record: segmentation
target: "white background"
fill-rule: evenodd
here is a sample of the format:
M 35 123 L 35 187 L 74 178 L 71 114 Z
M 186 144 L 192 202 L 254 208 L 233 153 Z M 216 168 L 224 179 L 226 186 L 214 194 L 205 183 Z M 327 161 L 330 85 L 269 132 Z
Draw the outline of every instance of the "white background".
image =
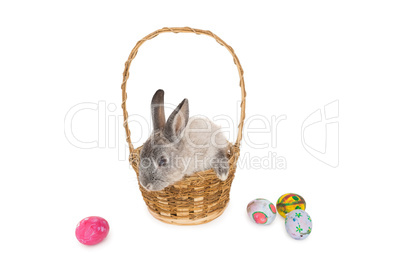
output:
M 206 1 L 196 3 L 187 1 L 72 1 L 3 1 L 0 5 L 1 40 L 0 45 L 1 100 L 0 267 L 173 267 L 294 266 L 307 267 L 397 264 L 400 247 L 395 243 L 401 232 L 400 186 L 401 114 L 400 100 L 402 61 L 402 7 L 399 1 Z M 207 225 L 185 227 L 168 225 L 157 221 L 148 213 L 138 188 L 135 173 L 128 165 L 122 124 L 117 123 L 122 114 L 120 85 L 125 61 L 136 42 L 149 33 L 165 26 L 187 26 L 211 30 L 234 48 L 244 68 L 247 94 L 246 118 L 287 115 L 277 128 L 277 146 L 259 149 L 252 144 L 271 143 L 271 133 L 253 133 L 242 143 L 241 154 L 264 157 L 271 151 L 286 159 L 286 169 L 239 168 L 233 183 L 229 207 L 221 217 Z M 128 111 L 149 120 L 149 102 L 156 89 L 165 88 L 167 102 L 178 104 L 185 96 L 190 100 L 190 114 L 204 114 L 211 117 L 225 113 L 236 121 L 240 96 L 237 72 L 229 53 L 209 37 L 190 34 L 164 34 L 144 44 L 132 65 L 128 88 Z M 278 216 L 271 226 L 257 226 L 248 219 L 245 211 L 248 202 L 259 196 L 273 201 L 286 192 L 296 192 L 306 199 L 308 212 L 313 220 L 313 233 L 304 241 L 292 240 L 285 231 L 283 218 Z M 339 166 L 334 168 L 312 157 L 304 148 L 301 141 L 301 127 L 304 120 L 313 112 L 339 99 Z M 76 224 L 83 218 L 93 214 L 108 219 L 111 228 L 108 238 L 97 246 L 87 247 L 77 241 L 74 234 Z M 88 142 L 95 141 L 95 149 L 78 148 L 65 134 L 65 118 L 71 108 L 82 103 L 117 106 L 116 110 L 106 111 L 106 119 L 99 119 L 97 110 L 80 111 L 73 119 L 71 129 L 78 140 Z M 146 139 L 147 129 L 142 134 L 138 124 L 131 123 L 136 148 Z M 324 141 L 325 131 L 310 141 L 316 148 Z

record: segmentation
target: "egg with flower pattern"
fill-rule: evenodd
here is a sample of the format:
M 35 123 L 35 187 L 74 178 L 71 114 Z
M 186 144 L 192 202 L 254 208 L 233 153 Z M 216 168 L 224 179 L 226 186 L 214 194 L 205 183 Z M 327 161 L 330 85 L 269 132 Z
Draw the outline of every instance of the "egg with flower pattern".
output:
M 288 213 L 285 220 L 285 225 L 287 233 L 293 238 L 297 240 L 302 240 L 308 237 L 310 234 L 312 230 L 312 222 L 311 218 L 308 213 L 303 210 L 299 209 L 297 209 Z
M 249 216 L 252 221 L 258 224 L 262 224 L 266 225 L 270 224 L 275 220 L 276 216 L 276 210 L 275 205 L 268 200 L 262 198 L 258 198 L 253 200 L 248 204 L 247 208 L 247 212 Z

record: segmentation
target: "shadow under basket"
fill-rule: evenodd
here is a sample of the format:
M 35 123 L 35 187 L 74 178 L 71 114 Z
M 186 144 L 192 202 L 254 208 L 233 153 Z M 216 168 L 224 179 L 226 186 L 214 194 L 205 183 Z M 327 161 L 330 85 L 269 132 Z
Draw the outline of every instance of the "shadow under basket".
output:
M 161 221 L 166 223 L 180 225 L 195 225 L 209 222 L 220 216 L 228 205 L 231 185 L 235 175 L 237 161 L 240 154 L 239 146 L 242 138 L 242 132 L 245 115 L 245 102 L 246 94 L 243 76 L 243 70 L 237 57 L 233 49 L 217 36 L 210 31 L 195 29 L 188 27 L 176 27 L 172 28 L 162 28 L 146 36 L 138 42 L 131 52 L 128 59 L 125 64 L 125 69 L 123 73 L 122 94 L 122 105 L 124 120 L 124 127 L 126 131 L 126 138 L 130 151 L 130 162 L 134 169 L 138 179 L 139 173 L 138 166 L 140 162 L 140 154 L 142 146 L 135 149 L 131 141 L 131 133 L 128 124 L 128 113 L 126 107 L 126 102 L 127 98 L 126 87 L 131 63 L 137 54 L 139 48 L 144 42 L 153 38 L 162 33 L 194 33 L 198 35 L 205 35 L 214 38 L 218 43 L 226 48 L 232 55 L 240 77 L 240 84 L 242 101 L 240 105 L 241 109 L 237 138 L 234 144 L 229 143 L 229 148 L 227 154 L 229 161 L 229 171 L 228 178 L 224 181 L 219 180 L 213 169 L 198 172 L 191 175 L 160 191 L 148 191 L 138 183 L 144 200 L 152 216 Z

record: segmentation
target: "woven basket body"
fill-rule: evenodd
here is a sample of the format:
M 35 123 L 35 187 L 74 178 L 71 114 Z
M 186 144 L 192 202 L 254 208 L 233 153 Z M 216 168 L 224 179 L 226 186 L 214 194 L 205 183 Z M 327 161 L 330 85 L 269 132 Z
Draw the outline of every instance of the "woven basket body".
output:
M 132 61 L 135 57 L 140 46 L 146 41 L 153 38 L 162 33 L 168 32 L 177 33 L 193 33 L 206 35 L 214 38 L 218 43 L 227 48 L 232 55 L 240 77 L 241 96 L 242 96 L 240 121 L 238 134 L 236 142 L 230 145 L 228 152 L 228 156 L 230 168 L 227 180 L 223 181 L 218 179 L 213 169 L 195 173 L 174 184 L 160 191 L 148 191 L 139 184 L 140 189 L 144 200 L 151 214 L 156 218 L 167 223 L 181 225 L 192 225 L 206 223 L 220 216 L 224 211 L 229 201 L 230 189 L 235 174 L 237 161 L 240 153 L 239 146 L 242 136 L 242 131 L 245 114 L 245 99 L 246 95 L 243 77 L 243 71 L 239 61 L 232 48 L 210 31 L 200 30 L 187 27 L 177 27 L 175 28 L 163 28 L 148 35 L 139 41 L 131 52 L 125 65 L 125 69 L 123 73 L 122 94 L 122 106 L 127 140 L 130 151 L 130 156 L 129 160 L 135 171 L 138 179 L 139 173 L 138 166 L 140 162 L 140 154 L 142 147 L 134 148 L 131 142 L 131 133 L 127 124 L 128 114 L 126 107 L 126 98 L 127 100 L 126 86 L 129 75 L 129 69 Z

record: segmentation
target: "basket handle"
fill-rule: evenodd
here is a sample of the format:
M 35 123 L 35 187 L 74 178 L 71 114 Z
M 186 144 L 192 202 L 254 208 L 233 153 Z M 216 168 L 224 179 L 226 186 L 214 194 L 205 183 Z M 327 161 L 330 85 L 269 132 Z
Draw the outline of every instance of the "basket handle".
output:
M 240 79 L 240 83 L 241 93 L 242 100 L 240 105 L 241 109 L 240 122 L 238 126 L 238 133 L 236 141 L 234 146 L 239 147 L 242 136 L 243 125 L 245 117 L 245 104 L 246 94 L 244 81 L 243 74 L 244 73 L 238 58 L 235 53 L 232 47 L 227 44 L 221 39 L 210 31 L 190 28 L 191 27 L 173 27 L 171 28 L 165 27 L 147 35 L 138 42 L 132 50 L 125 64 L 125 68 L 123 74 L 123 81 L 121 86 L 122 92 L 122 104 L 121 106 L 123 110 L 124 121 L 123 125 L 125 129 L 126 133 L 126 140 L 129 146 L 130 153 L 134 153 L 134 147 L 131 141 L 131 133 L 127 123 L 128 117 L 128 113 L 126 107 L 126 102 L 127 96 L 126 89 L 127 81 L 129 77 L 129 70 L 131 63 L 136 56 L 138 52 L 139 47 L 148 40 L 152 39 L 162 33 L 170 32 L 173 33 L 194 33 L 198 35 L 203 34 L 211 37 L 215 39 L 218 43 L 226 48 L 231 54 L 233 58 L 234 63 L 237 67 Z

